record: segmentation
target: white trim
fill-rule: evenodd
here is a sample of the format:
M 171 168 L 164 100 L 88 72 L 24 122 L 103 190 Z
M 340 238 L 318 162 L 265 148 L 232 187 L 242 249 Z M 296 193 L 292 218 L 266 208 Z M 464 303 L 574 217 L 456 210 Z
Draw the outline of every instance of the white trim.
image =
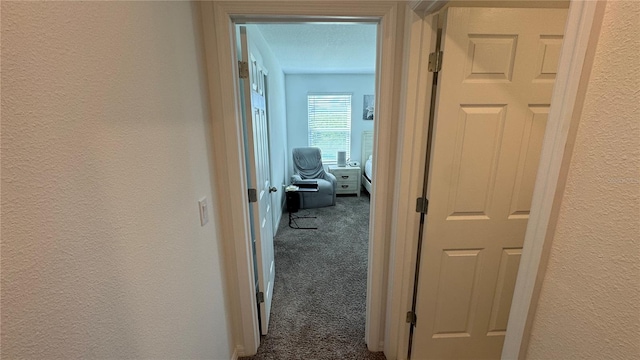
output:
M 382 15 L 378 29 L 378 53 L 376 63 L 376 88 L 375 97 L 378 101 L 374 126 L 374 158 L 373 176 L 376 181 L 372 187 L 370 222 L 369 229 L 370 245 L 368 251 L 368 262 L 366 308 L 365 341 L 370 351 L 379 351 L 378 344 L 383 340 L 384 310 L 386 300 L 387 282 L 385 263 L 391 223 L 392 207 L 391 200 L 388 195 L 393 180 L 389 175 L 393 173 L 393 162 L 392 157 L 396 150 L 391 148 L 395 143 L 390 135 L 396 132 L 392 130 L 395 124 L 394 107 L 394 94 L 399 91 L 400 83 L 396 77 L 397 24 L 398 8 L 405 5 L 400 3 L 391 3 Z
M 450 1 L 448 0 L 421 0 L 415 2 L 419 3 L 414 7 L 414 11 L 418 12 L 420 11 L 424 14 L 432 14 L 439 11 L 441 9 Z
M 587 47 L 593 45 L 592 31 L 600 25 L 595 9 L 604 2 L 571 1 L 558 71 L 532 204 L 531 212 L 503 352 L 502 359 L 513 359 L 524 356 L 523 341 L 528 339 L 529 334 L 525 326 L 531 322 L 539 285 L 540 275 L 544 270 L 544 254 L 542 250 L 550 241 L 547 236 L 555 221 L 553 210 L 558 206 L 556 197 L 563 188 L 562 167 L 566 167 L 570 158 L 570 148 L 566 148 L 569 128 L 574 126 L 581 108 L 579 89 L 581 79 L 591 71 L 589 65 L 584 66 Z M 405 312 L 410 309 L 415 269 L 415 256 L 418 225 L 415 214 L 411 211 L 422 186 L 424 156 L 423 145 L 426 141 L 424 137 L 428 117 L 431 81 L 425 81 L 423 71 L 427 64 L 425 53 L 432 49 L 435 32 L 431 27 L 434 21 L 428 16 L 423 20 L 416 13 L 408 15 L 411 28 L 405 40 L 410 44 L 405 62 L 404 95 L 401 103 L 404 107 L 404 131 L 400 134 L 398 155 L 399 169 L 396 187 L 390 256 L 385 347 L 385 354 L 389 360 L 406 359 L 408 340 L 408 326 L 404 321 Z M 443 6 L 445 1 L 433 1 L 429 5 Z M 414 6 L 422 11 L 422 6 Z M 413 153 L 419 149 L 420 154 Z
M 415 268 L 416 251 L 419 223 L 419 214 L 415 212 L 415 200 L 422 191 L 426 150 L 428 122 L 433 76 L 427 69 L 429 54 L 435 47 L 437 21 L 432 14 L 424 19 L 413 11 L 407 11 L 406 17 L 404 66 L 403 79 L 402 106 L 400 120 L 403 124 L 399 137 L 398 166 L 400 170 L 396 180 L 397 185 L 394 191 L 394 196 L 391 244 L 389 258 L 389 278 L 385 328 L 385 356 L 390 360 L 406 358 L 408 347 L 409 328 L 405 322 L 405 314 L 411 307 Z
M 571 126 L 579 121 L 578 116 L 582 108 L 581 94 L 586 88 L 582 80 L 590 74 L 591 64 L 587 57 L 588 48 L 595 45 L 593 29 L 599 29 L 602 19 L 602 11 L 597 11 L 598 6 L 604 7 L 604 2 L 576 1 L 571 1 L 556 80 L 553 93 L 532 202 L 531 211 L 525 236 L 524 245 L 513 298 L 502 355 L 503 359 L 523 358 L 526 352 L 522 342 L 528 343 L 529 331 L 526 330 L 527 323 L 532 321 L 535 309 L 535 302 L 539 294 L 535 284 L 543 279 L 538 277 L 543 274 L 546 267 L 544 248 L 551 243 L 557 215 L 554 211 L 559 205 L 558 197 L 562 196 L 567 173 L 563 174 L 563 167 L 567 167 L 571 154 L 571 148 L 567 146 Z
M 233 352 L 231 358 L 231 360 L 238 360 L 238 355 L 239 351 L 238 353 L 238 348 L 236 347 Z
M 376 133 L 386 134 L 374 139 L 376 154 L 375 178 L 378 185 L 374 187 L 371 210 L 369 261 L 365 339 L 370 350 L 377 351 L 382 335 L 383 310 L 386 297 L 385 258 L 392 210 L 387 190 L 391 188 L 392 158 L 396 150 L 391 147 L 396 143 L 389 134 L 395 133 L 394 99 L 399 89 L 399 82 L 395 80 L 396 72 L 396 24 L 399 7 L 405 7 L 402 3 L 390 1 L 361 1 L 353 2 L 333 1 L 285 2 L 216 2 L 201 2 L 212 117 L 214 156 L 214 175 L 219 188 L 216 211 L 222 217 L 221 230 L 224 237 L 228 296 L 230 300 L 235 343 L 247 352 L 241 355 L 254 355 L 259 345 L 259 334 L 252 266 L 253 262 L 250 240 L 248 206 L 246 199 L 246 180 L 238 85 L 236 77 L 237 69 L 234 21 L 302 20 L 307 21 L 363 21 L 379 23 L 379 47 L 377 63 L 376 96 L 380 99 L 377 109 Z
M 221 218 L 220 225 L 225 252 L 225 259 L 233 259 L 225 262 L 226 271 L 227 297 L 229 301 L 234 341 L 239 348 L 254 350 L 259 346 L 259 335 L 257 311 L 252 311 L 257 307 L 255 299 L 255 284 L 253 280 L 253 268 L 249 226 L 248 215 L 248 204 L 245 200 L 247 185 L 244 161 L 244 149 L 242 145 L 242 130 L 241 123 L 235 121 L 236 114 L 240 114 L 240 105 L 236 95 L 239 91 L 237 81 L 228 81 L 223 85 L 222 80 L 232 77 L 228 69 L 233 69 L 231 73 L 238 74 L 237 64 L 231 55 L 231 50 L 235 55 L 235 46 L 226 53 L 220 50 L 220 43 L 226 43 L 224 35 L 230 41 L 229 28 L 232 24 L 217 8 L 216 2 L 202 2 L 201 7 L 210 98 L 212 122 L 212 135 L 214 147 L 214 175 L 217 186 L 217 200 L 213 211 Z M 245 285 L 240 287 L 237 283 Z
M 280 205 L 280 211 L 278 215 L 277 220 L 274 225 L 274 238 L 277 234 L 280 222 L 282 219 L 283 214 L 286 209 L 286 197 L 283 197 L 284 200 L 285 198 L 285 202 L 281 204 Z

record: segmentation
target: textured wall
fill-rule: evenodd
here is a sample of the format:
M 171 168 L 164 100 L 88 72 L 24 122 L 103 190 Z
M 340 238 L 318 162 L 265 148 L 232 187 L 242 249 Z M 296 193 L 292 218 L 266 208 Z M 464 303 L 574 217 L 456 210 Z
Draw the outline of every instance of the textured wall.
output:
M 361 137 L 362 131 L 373 130 L 374 121 L 363 120 L 363 95 L 373 95 L 375 91 L 375 74 L 286 74 L 285 79 L 286 86 L 287 128 L 288 153 L 290 157 L 293 148 L 308 146 L 308 122 L 307 93 L 352 93 L 351 143 L 350 156 L 352 160 L 361 161 Z M 289 163 L 289 177 L 293 171 L 293 165 Z
M 609 1 L 607 6 L 573 155 L 549 262 L 540 297 L 528 351 L 528 359 L 630 359 L 640 357 L 640 179 L 640 114 L 638 106 L 640 90 L 640 1 Z
M 216 214 L 210 214 L 210 223 L 200 227 L 197 200 L 205 196 L 212 202 L 209 112 L 199 15 L 191 3 L 23 2 L 2 2 L 2 129 L 2 159 L 1 334 L 3 358 L 194 358 L 227 359 L 231 358 L 223 291 Z

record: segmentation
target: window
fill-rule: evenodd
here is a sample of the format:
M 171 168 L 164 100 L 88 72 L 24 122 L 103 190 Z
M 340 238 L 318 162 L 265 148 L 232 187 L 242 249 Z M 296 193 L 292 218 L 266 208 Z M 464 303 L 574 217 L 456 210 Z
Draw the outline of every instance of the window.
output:
M 346 151 L 346 156 L 348 160 L 350 155 L 351 119 L 351 94 L 308 94 L 308 145 L 312 147 L 320 147 L 322 154 L 322 161 L 326 164 L 333 164 L 337 163 L 337 151 Z

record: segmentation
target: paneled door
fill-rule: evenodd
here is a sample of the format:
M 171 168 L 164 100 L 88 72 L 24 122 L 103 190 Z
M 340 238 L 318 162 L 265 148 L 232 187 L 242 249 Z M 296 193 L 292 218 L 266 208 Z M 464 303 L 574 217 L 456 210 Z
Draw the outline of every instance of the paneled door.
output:
M 526 228 L 542 143 L 561 45 L 567 9 L 455 8 L 447 9 L 442 35 L 443 67 L 439 71 L 432 158 L 427 192 L 430 204 L 425 224 L 425 233 L 417 291 L 416 316 L 411 359 L 500 359 Z
M 243 94 L 245 110 L 245 127 L 247 134 L 247 150 L 249 181 L 249 185 L 256 190 L 256 201 L 252 203 L 252 237 L 256 270 L 258 278 L 258 294 L 260 326 L 262 335 L 267 335 L 275 275 L 275 270 L 271 200 L 270 193 L 277 190 L 270 184 L 270 173 L 267 112 L 266 113 L 265 83 L 266 71 L 261 62 L 262 57 L 257 50 L 250 51 L 246 27 L 240 27 L 241 43 L 241 58 L 248 63 L 248 75 L 243 81 Z

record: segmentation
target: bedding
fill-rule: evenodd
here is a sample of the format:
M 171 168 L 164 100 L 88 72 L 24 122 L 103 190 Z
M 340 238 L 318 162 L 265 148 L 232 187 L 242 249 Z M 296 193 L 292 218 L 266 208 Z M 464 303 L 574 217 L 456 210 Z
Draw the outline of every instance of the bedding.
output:
M 373 177 L 372 170 L 372 155 L 370 155 L 365 164 L 364 169 L 364 173 L 365 175 L 369 180 L 371 182 Z
M 362 168 L 361 183 L 364 188 L 371 194 L 372 190 L 372 181 L 373 175 L 372 170 L 373 156 L 372 158 L 373 150 L 373 131 L 363 131 L 361 137 L 362 135 L 362 143 L 361 154 L 362 158 L 361 164 Z

